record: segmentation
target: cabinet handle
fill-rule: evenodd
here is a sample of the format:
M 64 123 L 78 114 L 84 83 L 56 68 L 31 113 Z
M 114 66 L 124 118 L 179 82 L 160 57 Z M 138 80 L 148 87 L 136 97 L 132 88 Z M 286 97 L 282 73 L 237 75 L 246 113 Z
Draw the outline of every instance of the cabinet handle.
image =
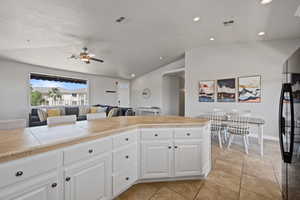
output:
M 92 154 L 90 153 L 93 153 L 93 149 L 90 149 L 89 148 L 88 153 Z
M 22 176 L 23 175 L 23 171 L 19 171 L 17 172 L 16 172 L 15 176 L 18 177 Z
M 128 177 L 126 177 L 127 182 L 130 178 Z
M 125 158 L 128 159 L 129 159 L 129 155 L 126 155 Z
M 169 146 L 167 147 L 170 149 L 173 147 Z
M 179 148 L 177 147 L 179 146 L 174 146 L 175 149 Z
M 126 141 L 129 141 L 129 138 L 125 138 Z
M 185 135 L 189 136 L 192 134 L 188 133 Z
M 50 186 L 53 188 L 57 187 L 57 183 L 54 183 Z
M 65 181 L 66 180 L 68 182 L 72 179 L 70 177 L 66 177 Z
M 156 137 L 159 135 L 157 134 L 153 135 Z

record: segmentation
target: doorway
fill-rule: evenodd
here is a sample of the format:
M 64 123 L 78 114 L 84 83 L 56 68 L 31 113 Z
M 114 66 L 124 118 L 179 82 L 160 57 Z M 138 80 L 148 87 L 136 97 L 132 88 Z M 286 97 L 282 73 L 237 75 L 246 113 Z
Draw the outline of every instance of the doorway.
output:
M 180 69 L 165 73 L 164 73 L 162 79 L 163 77 L 162 98 L 162 113 L 165 115 L 169 115 L 184 116 L 185 114 L 185 73 L 184 69 Z

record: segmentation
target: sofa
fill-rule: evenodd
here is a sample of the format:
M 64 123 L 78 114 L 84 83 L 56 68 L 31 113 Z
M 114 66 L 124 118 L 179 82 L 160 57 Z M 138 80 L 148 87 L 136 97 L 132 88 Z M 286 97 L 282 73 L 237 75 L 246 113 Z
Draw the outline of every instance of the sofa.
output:
M 39 126 L 46 125 L 47 125 L 47 121 L 40 121 L 38 114 L 38 108 L 33 108 L 32 107 L 31 112 L 29 115 L 29 127 Z M 79 115 L 79 107 L 77 106 L 73 106 L 71 107 L 59 107 L 62 111 L 63 109 L 63 115 L 76 115 L 77 121 L 82 121 L 87 119 L 86 115 Z
M 80 115 L 79 107 L 77 106 L 62 106 L 58 107 L 54 107 L 56 108 L 60 108 L 62 111 L 63 115 L 76 115 L 77 121 L 80 121 L 87 120 L 87 118 L 86 114 L 84 115 Z M 118 108 L 118 111 L 117 116 L 122 116 L 135 115 L 135 114 L 132 109 L 133 108 L 125 108 L 107 105 L 105 105 L 97 104 L 90 107 L 102 107 L 106 113 L 106 117 L 108 115 L 109 111 L 113 108 Z M 40 108 L 32 108 L 30 113 L 29 116 L 29 127 L 31 127 L 47 125 L 47 120 L 44 121 L 40 121 L 40 119 L 38 115 L 38 109 Z

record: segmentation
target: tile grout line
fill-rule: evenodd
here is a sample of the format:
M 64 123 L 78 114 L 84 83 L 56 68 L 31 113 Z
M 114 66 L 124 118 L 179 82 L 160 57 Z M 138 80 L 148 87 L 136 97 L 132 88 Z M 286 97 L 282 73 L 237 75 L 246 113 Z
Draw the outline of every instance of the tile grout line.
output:
M 149 198 L 148 200 L 151 200 L 158 192 L 161 188 L 158 188 Z
M 244 171 L 245 163 L 245 157 L 243 157 L 243 161 L 241 173 L 240 182 L 240 186 L 238 194 L 238 199 L 241 200 L 240 197 L 241 199 L 241 194 L 242 184 Z

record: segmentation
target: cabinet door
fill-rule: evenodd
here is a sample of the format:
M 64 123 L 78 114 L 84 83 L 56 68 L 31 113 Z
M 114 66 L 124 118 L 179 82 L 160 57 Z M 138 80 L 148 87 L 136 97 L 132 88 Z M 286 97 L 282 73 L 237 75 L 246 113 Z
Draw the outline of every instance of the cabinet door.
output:
M 175 176 L 184 176 L 197 175 L 201 175 L 202 171 L 202 165 L 203 165 L 202 161 L 202 157 L 201 153 L 202 149 L 202 140 L 196 140 L 198 141 L 192 140 L 194 141 L 175 141 L 174 145 L 175 163 Z
M 22 182 L 6 188 L 0 191 L 0 200 L 59 200 L 59 192 L 60 192 L 57 173 L 50 173 L 50 174 L 26 181 Z
M 105 200 L 111 198 L 112 188 L 111 178 L 112 174 L 112 158 L 111 154 L 106 154 L 105 156 L 95 157 L 94 159 L 87 161 L 82 161 L 82 162 L 65 169 L 65 200 Z
M 173 154 L 172 146 L 172 142 L 170 141 L 166 141 L 162 142 L 158 141 L 154 141 L 152 142 L 142 142 L 141 148 L 142 148 L 141 162 L 141 166 L 142 178 L 157 178 L 170 177 L 172 174 L 172 164 L 171 164 L 173 160 L 172 156 Z

